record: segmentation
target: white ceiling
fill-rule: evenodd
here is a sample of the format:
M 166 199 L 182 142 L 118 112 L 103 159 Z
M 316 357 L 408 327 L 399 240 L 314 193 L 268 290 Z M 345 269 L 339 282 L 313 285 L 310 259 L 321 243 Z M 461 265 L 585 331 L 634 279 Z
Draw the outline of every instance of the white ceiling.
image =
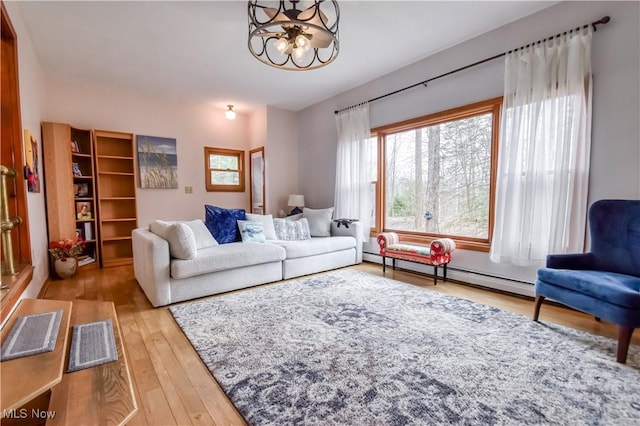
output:
M 254 59 L 247 49 L 247 1 L 56 2 L 20 2 L 19 7 L 44 71 L 49 77 L 133 91 L 152 96 L 203 101 L 220 108 L 233 103 L 239 113 L 248 113 L 260 106 L 269 105 L 297 111 L 469 39 L 545 8 L 558 2 L 522 1 L 342 1 L 340 5 L 340 53 L 334 63 L 317 70 L 298 72 L 275 69 Z

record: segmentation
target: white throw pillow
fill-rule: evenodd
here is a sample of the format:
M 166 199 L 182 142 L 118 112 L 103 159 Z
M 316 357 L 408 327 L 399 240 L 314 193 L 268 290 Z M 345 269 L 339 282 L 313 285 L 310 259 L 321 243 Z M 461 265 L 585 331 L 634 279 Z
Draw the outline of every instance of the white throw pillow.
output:
M 303 217 L 308 220 L 309 224 L 310 233 L 312 237 L 331 237 L 331 224 L 334 207 L 323 209 L 311 209 L 305 207 L 303 210 Z
M 265 243 L 266 241 L 263 224 L 262 221 L 238 220 L 237 223 L 241 236 L 243 243 Z
M 248 221 L 257 221 L 263 224 L 264 235 L 267 240 L 276 240 L 276 234 L 274 226 L 274 219 L 271 214 L 265 215 L 246 213 L 246 217 Z
M 301 213 L 297 214 L 291 215 L 285 217 L 286 220 L 295 221 L 296 221 L 302 218 L 303 216 L 303 214 Z
M 157 220 L 150 224 L 150 231 L 164 239 L 168 242 L 170 254 L 173 257 L 179 259 L 191 259 L 195 258 L 197 254 L 196 241 L 194 234 L 190 227 L 183 223 L 173 223 Z
M 303 218 L 296 221 L 293 221 L 280 218 L 273 219 L 277 239 L 290 241 L 295 240 L 305 240 L 311 238 L 307 219 Z
M 219 245 L 208 229 L 204 223 L 200 218 L 195 220 L 181 222 L 188 226 L 193 231 L 195 238 L 196 243 L 196 247 L 198 250 Z

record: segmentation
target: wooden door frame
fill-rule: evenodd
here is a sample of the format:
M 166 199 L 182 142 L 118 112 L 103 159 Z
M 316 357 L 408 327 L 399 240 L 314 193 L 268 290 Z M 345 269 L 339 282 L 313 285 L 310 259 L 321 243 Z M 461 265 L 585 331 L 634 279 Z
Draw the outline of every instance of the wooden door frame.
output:
M 17 174 L 14 187 L 10 192 L 9 196 L 15 203 L 15 214 L 19 215 L 22 219 L 17 238 L 14 239 L 14 255 L 18 260 L 18 264 L 26 265 L 19 274 L 9 279 L 9 289 L 2 299 L 0 317 L 0 321 L 4 321 L 32 279 L 33 273 L 30 242 L 26 184 L 23 178 L 23 168 L 24 162 L 21 115 L 19 96 L 18 53 L 17 36 L 4 3 L 0 2 L 1 8 L 0 19 L 0 28 L 2 43 L 2 106 L 9 108 L 10 113 L 2 112 L 2 125 L 0 149 L 2 162 L 16 170 Z

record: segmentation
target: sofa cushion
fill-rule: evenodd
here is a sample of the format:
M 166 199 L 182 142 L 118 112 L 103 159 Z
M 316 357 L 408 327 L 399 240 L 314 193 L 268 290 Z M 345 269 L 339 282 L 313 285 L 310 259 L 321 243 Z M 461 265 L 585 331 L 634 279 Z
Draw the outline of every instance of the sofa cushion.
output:
M 189 221 L 181 222 L 190 227 L 194 234 L 196 242 L 196 246 L 198 250 L 218 245 L 218 243 L 207 228 L 203 221 L 200 219 Z
M 264 231 L 265 238 L 268 240 L 276 240 L 276 235 L 274 225 L 274 220 L 271 214 L 267 215 L 263 215 L 248 213 L 246 213 L 247 220 L 252 221 L 258 221 L 262 222 Z
M 243 243 L 262 243 L 266 242 L 263 225 L 261 221 L 239 220 L 237 222 Z
M 215 239 L 220 244 L 224 244 L 238 241 L 242 241 L 240 235 L 237 225 L 237 220 L 246 220 L 246 211 L 243 209 L 225 209 L 220 207 L 209 205 L 205 205 L 205 224 Z
M 244 244 L 240 242 L 223 244 L 198 251 L 197 257 L 189 260 L 171 259 L 171 274 L 172 278 L 179 279 L 225 270 L 266 263 L 281 261 L 285 258 L 285 250 L 280 246 L 273 244 Z
M 169 246 L 169 251 L 171 256 L 180 259 L 193 259 L 197 254 L 196 240 L 193 232 L 190 227 L 183 223 L 175 222 L 174 223 L 158 220 L 150 223 L 150 231 L 167 241 Z
M 354 248 L 356 245 L 356 238 L 345 236 L 340 237 L 320 238 L 315 237 L 307 240 L 299 241 L 284 241 L 282 240 L 270 241 L 270 243 L 283 247 L 286 251 L 286 259 L 291 259 L 312 256 Z
M 331 236 L 331 224 L 334 208 L 334 207 L 323 209 L 311 209 L 305 207 L 303 210 L 303 217 L 307 219 L 309 222 L 310 233 L 312 237 L 327 237 Z
M 276 218 L 274 220 L 274 224 L 277 240 L 305 240 L 311 238 L 307 219 L 303 218 L 293 221 L 285 219 Z
M 640 278 L 629 275 L 603 271 L 586 271 L 561 269 L 541 268 L 537 274 L 540 281 L 560 287 L 566 288 L 582 294 L 612 303 L 624 307 L 637 309 L 640 305 Z

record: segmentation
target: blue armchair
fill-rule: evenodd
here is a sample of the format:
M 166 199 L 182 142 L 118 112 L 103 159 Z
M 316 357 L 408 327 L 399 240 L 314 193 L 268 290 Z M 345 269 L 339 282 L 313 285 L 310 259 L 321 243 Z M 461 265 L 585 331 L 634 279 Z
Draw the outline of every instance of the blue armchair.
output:
M 548 255 L 546 267 L 538 270 L 535 286 L 536 299 L 533 320 L 538 321 L 541 304 L 546 297 L 576 309 L 618 325 L 618 339 L 617 362 L 625 364 L 631 339 L 634 329 L 640 327 L 640 200 L 601 200 L 594 203 L 589 210 L 589 219 L 591 235 L 591 252 L 580 254 Z

